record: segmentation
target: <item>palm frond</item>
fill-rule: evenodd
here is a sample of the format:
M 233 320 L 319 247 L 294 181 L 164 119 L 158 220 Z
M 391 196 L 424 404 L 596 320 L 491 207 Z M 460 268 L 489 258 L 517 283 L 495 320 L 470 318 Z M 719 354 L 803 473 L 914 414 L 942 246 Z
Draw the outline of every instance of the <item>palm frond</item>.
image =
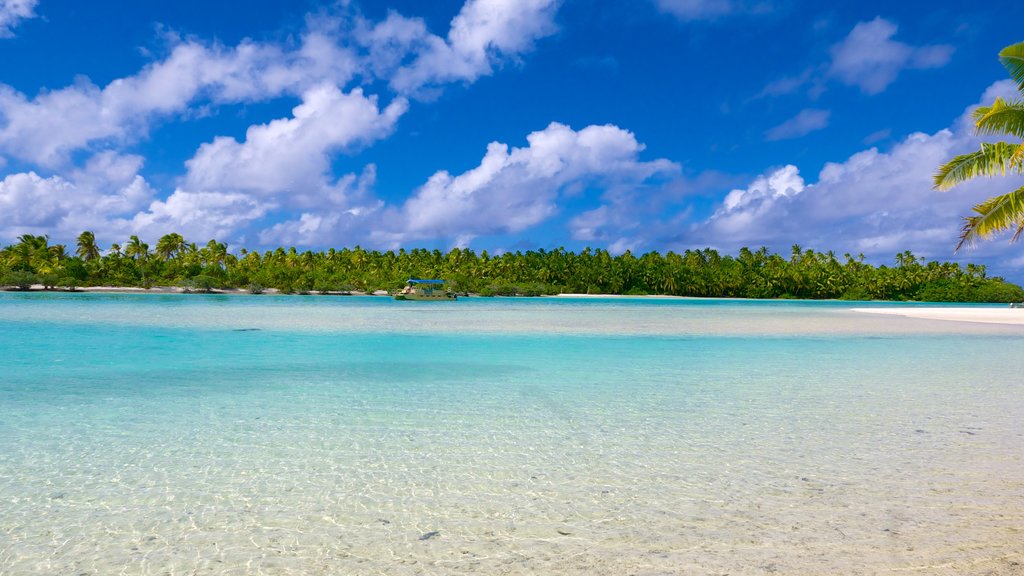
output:
M 1024 99 L 1007 101 L 1001 98 L 997 98 L 992 105 L 977 108 L 973 114 L 977 133 L 982 135 L 1003 134 L 1024 138 Z
M 990 198 L 972 208 L 977 215 L 964 218 L 965 222 L 956 251 L 966 245 L 970 246 L 980 238 L 986 238 L 1012 227 L 1016 227 L 1016 231 L 1011 241 L 1016 241 L 1024 230 L 1024 186 L 1008 193 Z
M 1000 61 L 1007 69 L 1021 91 L 1024 92 L 1024 41 L 1007 47 L 1000 51 L 999 56 Z
M 1011 158 L 1009 162 L 1011 166 L 1017 166 L 1016 172 L 1021 172 L 1021 168 L 1024 167 L 1024 141 L 1019 145 L 1017 145 L 1017 149 Z
M 983 143 L 978 151 L 958 156 L 942 166 L 934 176 L 934 187 L 939 190 L 947 190 L 960 183 L 979 176 L 1005 175 L 1007 171 L 1019 172 L 1021 167 L 1017 154 L 1020 145 L 1003 142 Z

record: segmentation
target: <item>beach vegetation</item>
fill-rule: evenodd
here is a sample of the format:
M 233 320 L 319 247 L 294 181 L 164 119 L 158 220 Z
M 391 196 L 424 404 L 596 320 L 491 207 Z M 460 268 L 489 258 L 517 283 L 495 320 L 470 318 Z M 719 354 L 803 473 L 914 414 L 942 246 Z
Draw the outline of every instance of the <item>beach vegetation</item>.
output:
M 285 293 L 338 293 L 391 291 L 402 286 L 408 278 L 445 278 L 453 290 L 487 296 L 536 296 L 560 293 L 618 294 L 654 294 L 701 297 L 1017 302 L 1024 301 L 1024 289 L 988 274 L 984 265 L 929 261 L 906 251 L 896 255 L 890 264 L 877 266 L 867 263 L 864 256 L 815 251 L 796 245 L 785 255 L 770 252 L 767 248 L 742 249 L 734 256 L 711 249 L 612 255 L 608 250 L 588 248 L 576 253 L 563 249 L 510 252 L 497 255 L 458 248 L 447 251 L 418 249 L 391 251 L 366 250 L 360 247 L 310 251 L 282 248 L 262 252 L 243 250 L 231 254 L 224 243 L 211 241 L 201 247 L 173 234 L 162 237 L 154 254 L 138 236 L 87 261 L 84 256 L 68 256 L 62 245 L 49 245 L 48 237 L 26 235 L 0 251 L 0 271 L 5 279 L 16 273 L 33 279 L 29 286 L 45 276 L 48 287 L 109 285 L 127 287 L 180 286 L 193 293 L 236 288 L 256 294 L 272 289 Z M 4 281 L 3 285 L 20 287 L 24 282 Z
M 96 242 L 94 233 L 90 231 L 83 231 L 77 238 L 77 247 L 76 254 L 85 261 L 89 261 L 94 260 L 100 257 L 100 250 Z
M 1024 175 L 1024 42 L 1005 47 L 999 54 L 999 58 L 1017 85 L 1018 94 L 1009 100 L 998 96 L 991 105 L 978 107 L 973 113 L 975 132 L 981 136 L 1008 136 L 1014 141 L 982 142 L 978 151 L 957 156 L 940 167 L 934 178 L 934 187 L 939 190 L 948 190 L 961 183 L 983 176 Z M 991 197 L 973 207 L 974 215 L 965 217 L 956 251 L 979 240 L 1011 229 L 1015 230 L 1010 241 L 1016 241 L 1024 231 L 1024 185 L 1006 193 Z
M 0 285 L 22 291 L 28 290 L 34 285 L 39 283 L 39 278 L 35 273 L 22 270 L 13 270 L 5 273 L 0 279 Z
M 186 292 L 206 293 L 210 293 L 219 287 L 219 283 L 217 279 L 211 276 L 204 274 L 200 274 L 193 277 L 186 279 L 182 282 L 182 286 Z

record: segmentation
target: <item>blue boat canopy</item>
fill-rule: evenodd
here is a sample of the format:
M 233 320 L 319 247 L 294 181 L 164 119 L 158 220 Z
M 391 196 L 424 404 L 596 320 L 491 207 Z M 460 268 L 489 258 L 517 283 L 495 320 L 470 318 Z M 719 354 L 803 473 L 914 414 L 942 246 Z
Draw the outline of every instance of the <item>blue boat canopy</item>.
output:
M 406 282 L 409 284 L 444 284 L 445 282 L 444 280 L 436 279 L 410 279 Z

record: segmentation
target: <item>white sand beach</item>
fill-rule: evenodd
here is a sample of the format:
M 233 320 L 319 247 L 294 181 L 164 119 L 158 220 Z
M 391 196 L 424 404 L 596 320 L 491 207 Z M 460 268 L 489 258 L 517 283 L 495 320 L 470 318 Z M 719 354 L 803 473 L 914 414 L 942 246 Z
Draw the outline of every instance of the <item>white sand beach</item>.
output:
M 921 319 L 999 324 L 1024 325 L 1024 309 L 1014 308 L 942 307 L 901 307 L 899 308 L 854 308 L 853 311 L 862 313 L 892 315 Z

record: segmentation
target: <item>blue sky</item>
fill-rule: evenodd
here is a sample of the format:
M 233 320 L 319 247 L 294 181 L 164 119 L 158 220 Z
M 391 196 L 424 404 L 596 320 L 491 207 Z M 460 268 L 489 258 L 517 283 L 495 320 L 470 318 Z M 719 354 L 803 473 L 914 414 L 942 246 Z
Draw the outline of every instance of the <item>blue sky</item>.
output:
M 964 115 L 973 105 L 1015 92 L 995 53 L 1021 39 L 1022 3 L 898 2 L 801 2 L 794 0 L 516 0 L 312 2 L 155 0 L 151 2 L 0 0 L 0 244 L 29 232 L 70 244 L 81 230 L 93 230 L 103 246 L 137 234 L 150 243 L 174 230 L 199 243 L 215 237 L 235 248 L 339 246 L 516 249 L 598 246 L 617 252 L 714 247 L 727 252 L 764 245 L 787 253 L 791 245 L 858 254 L 883 264 L 907 248 L 930 259 L 951 259 L 962 217 L 983 197 L 1012 189 L 1009 179 L 981 181 L 943 194 L 930 190 L 930 175 L 948 158 L 978 146 Z M 1012 278 L 1024 279 L 1024 250 L 1000 238 L 958 255 Z

